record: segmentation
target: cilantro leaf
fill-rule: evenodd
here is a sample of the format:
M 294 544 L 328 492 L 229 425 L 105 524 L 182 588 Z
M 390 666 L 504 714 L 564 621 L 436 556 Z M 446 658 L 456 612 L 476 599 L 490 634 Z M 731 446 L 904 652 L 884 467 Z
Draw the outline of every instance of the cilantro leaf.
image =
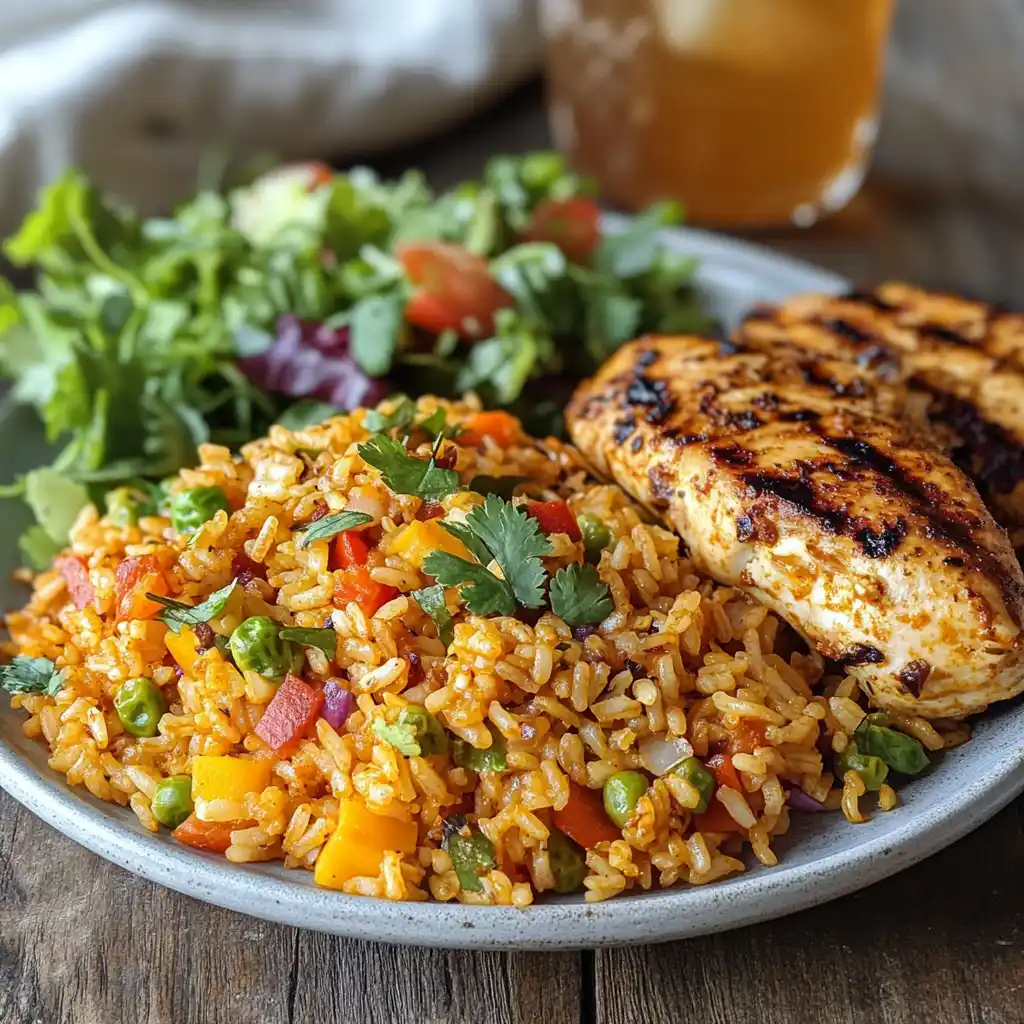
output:
M 322 651 L 329 660 L 333 660 L 337 650 L 337 632 L 332 628 L 311 628 L 289 627 L 280 630 L 279 635 L 282 640 L 292 641 L 308 647 L 314 647 Z
M 443 551 L 432 551 L 424 561 L 424 571 L 435 578 L 445 587 L 462 587 L 461 597 L 468 610 L 474 614 L 484 616 L 492 614 L 513 615 L 516 607 L 515 594 L 510 584 L 491 573 L 486 567 Z
M 385 414 L 373 409 L 367 411 L 364 416 L 363 424 L 366 429 L 375 433 L 381 433 L 390 431 L 394 429 L 403 429 L 411 424 L 414 418 L 416 410 L 416 405 L 408 396 L 402 394 L 393 396 L 388 400 L 397 402 L 391 414 Z
M 357 451 L 364 461 L 378 470 L 389 488 L 396 493 L 414 495 L 429 500 L 440 500 L 462 489 L 458 475 L 455 471 L 439 467 L 434 459 L 425 460 L 410 456 L 404 445 L 384 435 L 379 435 L 358 446 Z
M 445 409 L 439 407 L 427 417 L 416 424 L 416 428 L 423 431 L 432 437 L 436 443 L 440 439 L 452 439 L 465 432 L 465 428 L 458 424 L 449 425 L 447 421 L 447 413 Z
M 326 516 L 309 524 L 299 524 L 293 527 L 293 532 L 302 532 L 304 535 L 300 543 L 300 548 L 305 549 L 313 542 L 328 539 L 353 528 L 373 521 L 373 517 L 365 513 L 352 510 L 344 510 Z
M 30 527 L 19 537 L 18 543 L 20 552 L 26 563 L 30 568 L 40 571 L 47 569 L 62 549 L 61 545 L 55 542 L 43 528 L 37 524 Z
M 411 591 L 409 596 L 413 598 L 424 612 L 434 621 L 440 639 L 446 649 L 451 645 L 454 635 L 453 618 L 448 608 L 445 596 L 445 589 L 443 585 L 437 584 L 433 586 Z
M 64 683 L 64 672 L 57 670 L 53 662 L 45 658 L 30 658 L 19 654 L 8 664 L 0 666 L 0 686 L 10 694 L 43 694 L 53 697 L 60 691 Z
M 558 571 L 550 583 L 550 601 L 553 612 L 570 626 L 574 627 L 598 623 L 614 612 L 614 604 L 608 586 L 599 578 L 596 568 L 591 564 L 572 564 Z
M 65 475 L 51 468 L 43 468 L 29 472 L 24 478 L 25 500 L 32 510 L 40 526 L 55 543 L 62 545 L 68 542 L 70 530 L 81 509 L 90 502 L 85 486 L 68 479 Z
M 356 303 L 349 314 L 350 336 L 349 340 L 350 350 L 357 364 L 368 374 L 374 377 L 382 377 L 390 371 L 402 328 L 405 297 L 397 293 L 367 296 Z
M 481 541 L 467 524 L 446 519 L 439 520 L 442 528 L 465 544 L 482 565 L 488 565 L 492 560 L 493 556 L 485 544 Z
M 414 725 L 409 722 L 399 722 L 391 725 L 379 717 L 374 720 L 372 728 L 375 735 L 384 742 L 387 743 L 406 756 L 417 756 L 421 754 L 418 732 Z
M 526 608 L 539 608 L 544 602 L 543 586 L 547 575 L 539 558 L 552 552 L 550 541 L 540 531 L 537 521 L 495 495 L 488 495 L 484 504 L 473 509 L 467 516 L 467 523 L 472 531 L 486 546 L 498 563 L 519 604 Z
M 469 489 L 484 495 L 495 495 L 507 501 L 511 500 L 518 486 L 529 481 L 530 477 L 515 475 L 494 476 L 484 475 L 477 475 L 470 481 Z
M 178 634 L 184 626 L 195 626 L 207 622 L 222 615 L 237 584 L 237 579 L 212 594 L 200 604 L 193 606 L 169 597 L 148 593 L 146 597 L 165 608 L 160 617 L 173 633 Z

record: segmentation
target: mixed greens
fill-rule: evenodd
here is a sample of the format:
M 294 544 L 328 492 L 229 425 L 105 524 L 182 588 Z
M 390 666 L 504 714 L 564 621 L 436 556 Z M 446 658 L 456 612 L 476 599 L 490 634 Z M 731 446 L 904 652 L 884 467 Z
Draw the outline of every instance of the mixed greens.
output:
M 680 331 L 707 327 L 692 288 L 693 260 L 669 253 L 658 244 L 658 229 L 679 217 L 667 204 L 639 216 L 623 234 L 603 234 L 590 183 L 578 177 L 553 153 L 492 159 L 482 178 L 435 195 L 416 171 L 386 183 L 364 168 L 337 174 L 315 163 L 282 168 L 226 194 L 205 190 L 167 219 L 142 219 L 101 194 L 79 171 L 69 171 L 43 193 L 40 205 L 2 249 L 13 265 L 35 271 L 35 287 L 18 293 L 0 279 L 0 372 L 14 381 L 14 395 L 38 410 L 59 453 L 51 470 L 34 471 L 2 492 L 27 499 L 39 523 L 21 544 L 32 564 L 45 564 L 65 540 L 77 509 L 109 488 L 128 486 L 137 493 L 194 461 L 196 446 L 208 440 L 234 447 L 261 434 L 277 418 L 294 428 L 322 419 L 333 410 L 373 404 L 396 390 L 453 395 L 474 388 L 487 404 L 511 407 L 535 430 L 557 430 L 559 411 L 574 380 L 593 369 L 618 345 L 642 330 Z M 410 405 L 398 408 L 384 430 L 410 415 Z

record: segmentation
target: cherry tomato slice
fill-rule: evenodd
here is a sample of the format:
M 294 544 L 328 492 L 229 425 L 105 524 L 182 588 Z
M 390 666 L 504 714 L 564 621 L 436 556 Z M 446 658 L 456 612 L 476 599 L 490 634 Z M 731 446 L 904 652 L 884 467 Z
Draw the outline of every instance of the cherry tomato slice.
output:
M 587 263 L 601 239 L 599 219 L 600 211 L 592 200 L 580 197 L 562 200 L 547 200 L 539 203 L 533 212 L 530 223 L 523 233 L 524 240 L 554 243 L 571 262 Z
M 418 288 L 406 305 L 405 316 L 408 322 L 432 333 L 452 330 L 467 340 L 483 338 L 493 333 L 495 312 L 513 304 L 513 299 L 492 279 L 486 261 L 458 246 L 442 243 L 407 243 L 396 246 L 396 255 L 410 279 Z

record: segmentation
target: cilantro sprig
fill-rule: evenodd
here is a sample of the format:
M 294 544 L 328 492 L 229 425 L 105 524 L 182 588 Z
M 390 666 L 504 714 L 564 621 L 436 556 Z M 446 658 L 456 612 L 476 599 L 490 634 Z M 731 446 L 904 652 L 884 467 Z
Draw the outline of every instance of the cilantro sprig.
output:
M 64 682 L 64 671 L 56 669 L 55 663 L 46 658 L 34 658 L 18 655 L 9 663 L 0 667 L 0 687 L 10 694 L 42 694 L 53 697 L 62 689 Z
M 231 583 L 210 595 L 205 601 L 193 606 L 176 599 L 147 592 L 146 598 L 164 607 L 160 617 L 173 633 L 179 634 L 184 626 L 193 627 L 210 621 L 222 615 L 237 584 L 236 578 Z
M 596 568 L 590 564 L 572 564 L 558 571 L 550 583 L 550 600 L 552 611 L 570 626 L 575 627 L 599 623 L 614 611 L 614 604 L 607 584 L 600 580 Z
M 294 532 L 299 532 L 303 535 L 299 545 L 301 549 L 306 549 L 312 542 L 329 539 L 339 534 L 372 521 L 373 517 L 365 513 L 353 510 L 344 510 L 327 516 L 307 524 L 298 524 L 293 528 Z
M 465 525 L 447 523 L 446 528 L 464 541 L 480 561 L 474 563 L 445 551 L 431 551 L 424 563 L 424 571 L 446 587 L 462 587 L 462 599 L 468 610 L 477 615 L 499 614 L 513 615 L 517 605 L 531 609 L 543 606 L 546 574 L 541 558 L 553 551 L 550 542 L 539 530 L 537 522 L 518 509 L 493 494 L 467 515 Z M 491 561 L 497 563 L 500 575 L 487 568 Z
M 439 467 L 434 456 L 427 459 L 417 458 L 409 454 L 404 445 L 385 435 L 381 434 L 358 446 L 357 452 L 365 462 L 378 470 L 389 488 L 399 494 L 415 495 L 424 499 L 438 501 L 462 489 L 458 474 L 453 470 Z

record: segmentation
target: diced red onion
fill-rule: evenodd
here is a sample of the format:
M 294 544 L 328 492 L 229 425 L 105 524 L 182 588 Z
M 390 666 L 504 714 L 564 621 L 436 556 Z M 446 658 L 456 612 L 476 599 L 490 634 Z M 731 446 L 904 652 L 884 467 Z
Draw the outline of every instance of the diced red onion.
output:
M 789 805 L 795 810 L 811 813 L 820 813 L 826 811 L 823 805 L 800 788 L 790 784 L 784 784 Z
M 248 378 L 259 387 L 295 398 L 310 397 L 319 399 L 342 409 L 353 409 L 360 406 L 373 407 L 393 390 L 387 381 L 370 377 L 358 365 L 349 353 L 349 332 L 347 327 L 333 329 L 316 322 L 303 322 L 289 313 L 278 318 L 275 339 L 264 352 L 241 360 L 239 365 Z
M 572 630 L 573 639 L 582 644 L 588 638 L 599 630 L 597 625 L 588 624 L 575 627 Z
M 652 774 L 659 777 L 666 774 L 684 760 L 693 755 L 693 748 L 686 739 L 679 737 L 668 739 L 660 737 L 648 736 L 639 743 L 640 760 L 646 770 Z
M 331 679 L 325 684 L 323 692 L 324 698 L 320 714 L 335 730 L 340 729 L 355 709 L 355 699 L 352 693 L 345 689 L 335 680 Z

